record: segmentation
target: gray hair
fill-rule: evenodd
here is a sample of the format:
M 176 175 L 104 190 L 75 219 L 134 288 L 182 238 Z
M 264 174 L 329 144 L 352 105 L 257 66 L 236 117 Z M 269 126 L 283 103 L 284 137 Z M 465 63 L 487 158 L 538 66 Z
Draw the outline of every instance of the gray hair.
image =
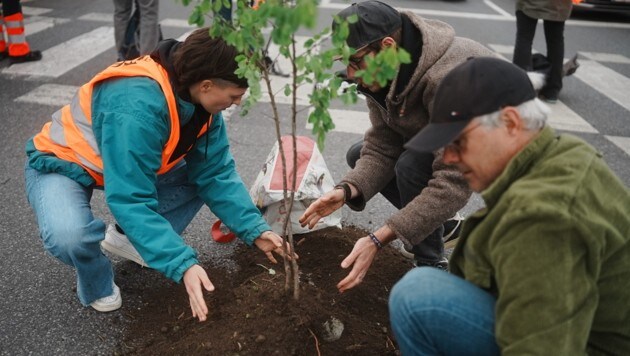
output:
M 525 128 L 530 131 L 535 131 L 541 129 L 545 125 L 548 116 L 551 112 L 550 108 L 537 98 L 532 99 L 516 106 L 516 109 L 519 113 L 524 123 Z M 479 116 L 475 118 L 482 126 L 491 127 L 498 127 L 503 124 L 500 119 L 500 114 L 501 110 L 495 112 Z

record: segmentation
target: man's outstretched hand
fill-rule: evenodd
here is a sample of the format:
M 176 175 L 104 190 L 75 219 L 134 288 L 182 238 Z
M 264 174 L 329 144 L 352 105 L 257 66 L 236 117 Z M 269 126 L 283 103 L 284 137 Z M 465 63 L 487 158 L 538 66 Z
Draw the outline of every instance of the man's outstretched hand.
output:
M 337 285 L 338 290 L 343 293 L 343 292 L 356 286 L 362 282 L 379 250 L 377 248 L 369 237 L 363 237 L 357 240 L 351 253 L 342 261 L 341 266 L 342 268 L 346 269 L 352 266 L 350 273 L 341 281 Z
M 202 287 L 206 290 L 211 292 L 215 289 L 209 278 L 205 270 L 199 265 L 195 264 L 188 269 L 184 274 L 183 279 L 188 295 L 193 317 L 197 318 L 201 321 L 205 321 L 208 313 L 208 309 L 204 299 Z
M 329 215 L 343 206 L 344 202 L 344 191 L 340 189 L 333 189 L 318 199 L 309 206 L 299 220 L 302 227 L 308 226 L 310 230 L 315 226 L 320 219 Z

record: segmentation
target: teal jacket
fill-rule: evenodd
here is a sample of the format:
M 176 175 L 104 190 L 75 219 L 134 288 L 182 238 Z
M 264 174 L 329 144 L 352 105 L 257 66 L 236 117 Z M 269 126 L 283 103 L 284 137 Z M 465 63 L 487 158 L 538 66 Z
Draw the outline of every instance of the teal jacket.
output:
M 168 139 L 170 131 L 170 122 L 166 100 L 157 82 L 143 76 L 108 80 L 95 87 L 92 98 L 92 126 L 103 159 L 105 183 L 104 190 L 106 201 L 117 222 L 126 232 L 130 240 L 150 267 L 159 271 L 178 283 L 187 269 L 198 262 L 195 251 L 175 232 L 168 221 L 157 213 L 156 173 L 161 164 L 162 148 Z M 252 201 L 244 184 L 236 171 L 234 160 L 230 152 L 225 123 L 221 114 L 216 114 L 207 133 L 198 139 L 193 148 L 185 157 L 189 180 L 197 186 L 199 195 L 217 217 L 241 239 L 249 245 L 264 231 L 271 230 Z M 31 139 L 27 144 L 27 153 L 31 167 L 43 172 L 56 172 L 67 176 L 85 186 L 92 186 L 95 182 L 80 166 L 37 151 Z M 192 118 L 195 110 L 195 105 L 178 97 L 178 110 L 182 126 Z
M 467 219 L 462 229 L 461 239 L 451 257 L 450 265 L 452 272 L 497 296 L 495 333 L 502 355 L 630 355 L 630 191 L 608 168 L 599 153 L 579 139 L 566 135 L 556 136 L 552 129 L 546 128 L 512 160 L 502 174 L 481 194 L 487 207 Z

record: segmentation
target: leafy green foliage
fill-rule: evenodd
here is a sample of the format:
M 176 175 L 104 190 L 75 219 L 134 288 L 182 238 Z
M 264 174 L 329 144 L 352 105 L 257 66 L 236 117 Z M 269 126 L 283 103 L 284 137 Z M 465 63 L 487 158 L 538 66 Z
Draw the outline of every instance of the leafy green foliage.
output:
M 262 98 L 263 90 L 261 80 L 274 80 L 269 74 L 265 57 L 270 42 L 278 47 L 280 56 L 288 59 L 294 66 L 290 73 L 294 84 L 284 86 L 279 93 L 286 96 L 295 95 L 294 89 L 308 84 L 313 87 L 309 98 L 312 109 L 308 121 L 313 124 L 313 132 L 321 150 L 327 133 L 335 127 L 328 110 L 333 100 L 340 100 L 345 104 L 351 104 L 357 101 L 356 87 L 351 87 L 343 93 L 338 93 L 342 80 L 333 76 L 332 69 L 336 58 L 347 65 L 349 57 L 356 52 L 344 43 L 349 33 L 349 23 L 354 23 L 358 20 L 356 16 L 352 16 L 345 21 L 335 16 L 335 32 L 328 27 L 318 32 L 313 29 L 317 26 L 318 13 L 317 0 L 268 0 L 261 4 L 257 10 L 250 8 L 248 0 L 237 0 L 232 22 L 228 22 L 216 15 L 222 6 L 226 7 L 230 6 L 230 0 L 181 0 L 184 5 L 194 4 L 188 23 L 204 26 L 206 19 L 212 19 L 211 36 L 219 36 L 245 54 L 237 58 L 239 65 L 237 74 L 247 79 L 250 86 L 250 94 L 242 105 L 242 113 L 246 114 L 256 102 Z M 361 79 L 366 85 L 375 82 L 384 87 L 395 77 L 399 64 L 410 62 L 409 54 L 403 50 L 388 48 L 373 56 L 366 56 L 364 69 L 355 72 L 355 77 Z M 300 31 L 310 33 L 312 38 L 306 41 L 300 49 L 295 44 L 295 35 Z

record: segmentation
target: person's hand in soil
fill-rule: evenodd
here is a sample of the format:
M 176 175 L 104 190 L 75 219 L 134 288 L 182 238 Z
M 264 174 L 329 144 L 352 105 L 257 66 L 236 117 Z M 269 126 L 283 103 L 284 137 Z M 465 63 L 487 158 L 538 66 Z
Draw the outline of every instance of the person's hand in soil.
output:
M 352 266 L 350 273 L 341 281 L 337 285 L 338 290 L 342 293 L 356 286 L 362 282 L 374 259 L 378 250 L 390 242 L 395 238 L 395 234 L 386 224 L 378 230 L 374 232 L 374 238 L 378 239 L 379 244 L 373 241 L 372 237 L 368 236 L 363 237 L 357 240 L 351 252 L 341 263 L 341 267 L 345 269 Z
M 264 231 L 259 237 L 254 240 L 255 245 L 262 251 L 265 253 L 270 262 L 275 263 L 276 265 L 277 261 L 273 255 L 272 252 L 279 254 L 280 256 L 284 256 L 285 254 L 283 247 L 283 239 L 279 235 L 272 231 Z M 291 251 L 291 247 L 287 244 L 288 253 L 287 257 L 290 259 L 293 258 L 298 259 L 298 255 Z
M 372 241 L 370 237 L 366 236 L 357 240 L 352 251 L 341 263 L 341 267 L 345 269 L 352 266 L 350 273 L 341 281 L 337 285 L 338 290 L 343 293 L 343 292 L 356 286 L 362 282 L 377 253 L 378 249 L 376 245 Z
M 201 321 L 205 321 L 207 317 L 208 309 L 203 294 L 202 286 L 208 291 L 213 291 L 214 287 L 209 278 L 205 270 L 199 265 L 195 264 L 188 269 L 184 274 L 183 279 L 188 295 L 193 317 L 197 317 Z
M 308 226 L 310 230 L 315 226 L 320 219 L 331 214 L 343 206 L 345 198 L 344 191 L 340 189 L 333 189 L 319 198 L 309 206 L 299 220 L 302 227 Z

